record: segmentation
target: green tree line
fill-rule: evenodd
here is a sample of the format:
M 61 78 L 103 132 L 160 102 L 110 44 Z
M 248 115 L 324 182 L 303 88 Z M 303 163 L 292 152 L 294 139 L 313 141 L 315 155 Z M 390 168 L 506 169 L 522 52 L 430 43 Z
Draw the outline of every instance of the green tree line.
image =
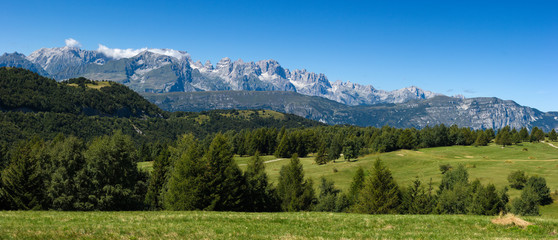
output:
M 0 172 L 0 208 L 12 210 L 37 210 L 42 209 L 65 210 L 199 210 L 222 211 L 317 211 L 350 212 L 374 214 L 461 214 L 492 215 L 509 211 L 524 215 L 539 215 L 539 206 L 553 203 L 545 178 L 537 176 L 528 177 L 522 172 L 512 172 L 509 178 L 511 187 L 523 189 L 520 197 L 510 202 L 506 188 L 498 189 L 492 184 L 483 185 L 479 180 L 470 181 L 466 167 L 462 165 L 455 167 L 447 165 L 440 166 L 442 181 L 435 191 L 431 181 L 424 185 L 417 177 L 409 186 L 399 186 L 388 169 L 379 158 L 370 170 L 360 169 L 356 172 L 348 192 L 343 192 L 336 188 L 332 180 L 321 178 L 316 189 L 312 179 L 306 178 L 297 153 L 293 153 L 288 164 L 281 168 L 277 185 L 270 184 L 259 151 L 255 152 L 245 171 L 240 170 L 234 159 L 234 146 L 226 134 L 216 134 L 206 147 L 204 142 L 189 134 L 166 146 L 159 145 L 154 152 L 137 150 L 130 136 L 118 131 L 110 135 L 99 137 L 87 143 L 78 138 L 59 135 L 52 140 L 46 141 L 36 137 L 21 142 L 9 152 L 9 160 Z M 138 170 L 137 162 L 144 154 L 155 155 L 152 174 Z

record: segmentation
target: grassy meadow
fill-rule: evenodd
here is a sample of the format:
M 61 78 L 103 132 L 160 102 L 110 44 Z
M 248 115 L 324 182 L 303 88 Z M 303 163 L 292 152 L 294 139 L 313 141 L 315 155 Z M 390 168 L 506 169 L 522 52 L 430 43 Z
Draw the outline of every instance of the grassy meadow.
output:
M 541 208 L 542 216 L 522 218 L 535 225 L 524 227 L 495 225 L 491 221 L 495 216 L 443 215 L 372 215 L 337 213 L 302 212 L 294 213 L 242 213 L 220 212 L 172 212 L 168 211 L 144 212 L 68 212 L 46 211 L 8 211 L 0 212 L 0 239 L 221 239 L 410 239 L 554 239 L 558 237 L 558 202 Z M 323 165 L 315 164 L 312 156 L 301 159 L 307 177 L 313 178 L 316 183 L 321 176 L 333 179 L 338 187 L 345 190 L 349 187 L 353 174 L 359 166 L 369 170 L 375 159 L 380 157 L 391 170 L 395 178 L 401 186 L 406 186 L 417 176 L 425 183 L 432 179 L 435 189 L 441 180 L 439 164 L 449 164 L 455 166 L 462 164 L 468 167 L 471 180 L 479 178 L 483 183 L 494 183 L 498 188 L 507 185 L 507 176 L 512 171 L 520 169 L 531 175 L 540 175 L 546 177 L 548 185 L 554 193 L 558 188 L 558 150 L 545 143 L 524 143 L 503 148 L 496 145 L 484 147 L 458 146 L 421 149 L 416 151 L 404 150 L 387 153 L 369 155 L 352 162 L 340 160 Z M 263 156 L 271 182 L 277 182 L 280 167 L 288 163 L 288 159 L 278 159 L 273 156 Z M 245 168 L 250 157 L 234 157 L 240 167 Z M 152 162 L 141 162 L 138 167 L 149 172 L 152 168 Z M 510 190 L 511 197 L 518 197 L 520 192 L 516 190 Z
M 435 190 L 439 184 L 442 176 L 439 170 L 439 164 L 449 164 L 455 167 L 459 164 L 467 166 L 471 181 L 478 178 L 483 184 L 492 183 L 498 188 L 508 185 L 507 177 L 511 171 L 522 170 L 529 175 L 537 175 L 545 177 L 552 193 L 558 192 L 558 149 L 550 146 L 546 143 L 522 143 L 517 145 L 503 147 L 493 144 L 484 147 L 464 146 L 457 146 L 430 148 L 415 150 L 402 150 L 386 153 L 372 154 L 359 158 L 355 161 L 347 162 L 342 159 L 323 165 L 317 165 L 312 155 L 301 159 L 306 176 L 313 179 L 316 188 L 319 178 L 323 176 L 333 180 L 338 188 L 345 190 L 349 188 L 353 176 L 359 166 L 367 170 L 371 168 L 376 158 L 380 157 L 391 170 L 394 177 L 400 186 L 407 186 L 417 177 L 426 185 L 431 179 Z M 272 156 L 263 156 L 271 182 L 277 182 L 281 166 L 288 163 L 290 159 L 279 159 Z M 552 205 L 541 207 L 541 215 L 558 218 L 558 199 Z M 250 157 L 242 157 L 236 156 L 235 158 L 241 169 L 245 169 Z M 138 167 L 149 171 L 152 167 L 152 162 L 141 162 Z M 508 193 L 512 199 L 520 195 L 520 190 L 510 189 Z
M 220 212 L 169 212 L 165 211 L 147 212 L 91 212 L 16 211 L 12 212 L 0 212 L 0 239 L 491 239 L 554 239 L 558 230 L 558 220 L 538 217 L 527 217 L 523 219 L 535 224 L 525 227 L 496 225 L 490 221 L 495 217 L 459 215 L 374 215 L 308 212 L 286 213 L 242 213 Z

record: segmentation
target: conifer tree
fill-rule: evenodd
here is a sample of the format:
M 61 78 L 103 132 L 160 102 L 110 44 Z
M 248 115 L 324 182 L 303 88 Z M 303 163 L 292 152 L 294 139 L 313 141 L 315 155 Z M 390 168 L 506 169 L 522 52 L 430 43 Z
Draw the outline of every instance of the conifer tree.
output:
M 192 140 L 184 150 L 184 153 L 180 154 L 180 158 L 175 163 L 168 181 L 168 186 L 164 194 L 164 205 L 166 209 L 175 210 L 195 210 L 204 209 L 208 204 L 208 199 L 206 195 L 209 194 L 209 190 L 204 178 L 204 175 L 206 171 L 207 165 L 202 158 L 202 153 L 201 148 L 196 140 L 192 139 Z
M 348 197 L 349 199 L 351 204 L 354 204 L 358 198 L 361 191 L 364 185 L 365 177 L 364 171 L 362 167 L 359 167 L 356 172 L 351 183 L 349 190 Z
M 268 183 L 268 179 L 263 161 L 260 157 L 257 151 L 248 164 L 246 171 L 244 175 L 246 179 L 247 187 L 247 198 L 246 202 L 247 206 L 247 211 L 261 212 L 276 211 L 280 209 L 279 203 L 276 196 L 275 189 Z
M 480 215 L 495 215 L 504 210 L 505 205 L 502 201 L 496 190 L 495 186 L 493 184 L 489 184 L 485 187 L 476 180 L 478 187 L 472 191 L 471 203 L 470 203 L 468 212 L 471 214 Z M 475 183 L 471 184 L 475 186 Z
M 282 136 L 281 140 L 280 140 L 274 155 L 279 158 L 284 158 L 291 157 L 291 152 L 289 144 L 288 137 L 287 133 L 283 133 Z
M 331 137 L 331 141 L 329 145 L 327 156 L 328 156 L 328 160 L 333 161 L 337 160 L 342 152 L 343 147 L 342 142 L 342 136 L 340 133 L 332 135 Z
M 468 173 L 464 166 L 460 164 L 457 168 L 449 170 L 443 176 L 438 191 L 438 196 L 436 208 L 436 212 L 442 214 L 462 214 L 466 213 L 470 202 L 470 188 L 468 180 Z
M 487 136 L 485 132 L 484 131 L 480 131 L 480 133 L 478 134 L 476 139 L 474 143 L 475 146 L 487 146 L 489 141 Z
M 319 186 L 320 191 L 315 208 L 316 211 L 331 212 L 336 211 L 337 207 L 337 201 L 340 190 L 335 188 L 333 180 L 329 180 L 322 176 L 320 179 L 320 188 Z
M 542 177 L 538 176 L 532 176 L 526 181 L 526 186 L 530 186 L 537 194 L 539 199 L 539 204 L 545 206 L 543 205 L 547 205 L 552 204 L 553 200 L 550 195 L 550 190 L 548 187 L 546 183 L 546 179 Z
M 154 160 L 153 165 L 153 169 L 151 173 L 151 177 L 149 179 L 147 193 L 145 202 L 151 210 L 159 210 L 163 208 L 163 198 L 164 186 L 167 182 L 171 165 L 170 158 L 170 152 L 168 148 L 164 148 Z
M 314 160 L 315 160 L 316 163 L 320 165 L 327 163 L 328 159 L 328 157 L 326 151 L 325 143 L 321 143 L 319 147 Z
M 545 139 L 545 135 L 541 128 L 535 127 L 533 127 L 532 131 L 531 129 L 530 141 L 533 142 L 539 142 Z
M 12 156 L 9 164 L 4 170 L 2 174 L 2 182 L 3 190 L 1 194 L 8 204 L 7 208 L 14 210 L 38 210 L 43 208 L 43 202 L 45 197 L 44 184 L 44 177 L 41 166 L 40 156 L 45 144 L 40 140 L 35 138 L 18 146 Z
M 555 130 L 556 129 L 552 129 L 550 133 L 549 134 L 549 140 L 552 141 L 556 141 L 558 140 L 558 136 Z
M 88 186 L 89 196 L 88 202 L 86 205 L 92 207 L 92 210 L 134 210 L 143 209 L 145 196 L 147 176 L 139 171 L 137 167 L 137 156 L 130 136 L 125 135 L 118 131 L 111 136 L 105 136 L 94 140 L 89 146 L 85 153 L 86 161 L 86 176 L 88 176 L 91 185 Z
M 526 127 L 522 127 L 519 132 L 519 137 L 522 142 L 524 142 L 529 141 L 530 137 L 529 139 L 529 133 Z
M 370 176 L 366 179 L 362 190 L 359 195 L 356 205 L 354 207 L 354 211 L 359 213 L 378 214 L 394 213 L 396 210 L 400 202 L 400 194 L 399 189 L 388 168 L 383 165 L 382 161 L 378 158 L 375 162 Z
M 401 149 L 414 149 L 418 147 L 418 140 L 416 134 L 410 129 L 408 128 L 403 130 L 399 136 L 397 143 L 397 146 Z
M 512 140 L 512 136 L 510 132 L 510 128 L 509 126 L 505 126 L 505 127 L 499 130 L 497 135 L 496 138 L 496 143 L 503 146 L 504 147 L 508 145 L 511 145 L 513 141 Z
M 281 203 L 281 208 L 285 211 L 300 211 L 309 210 L 314 200 L 314 191 L 312 186 L 313 184 L 310 179 L 306 180 L 304 178 L 303 166 L 301 164 L 297 154 L 293 154 L 289 164 L 281 168 L 277 190 Z
M 422 185 L 417 175 L 417 177 L 405 191 L 403 191 L 401 204 L 400 209 L 401 213 L 414 214 L 427 214 L 432 212 L 433 199 L 429 191 L 428 193 Z
M 211 143 L 208 151 L 204 156 L 204 161 L 207 165 L 207 171 L 203 179 L 207 182 L 208 186 L 210 204 L 204 210 L 227 211 L 242 211 L 245 207 L 244 201 L 246 189 L 246 184 L 244 176 L 236 163 L 233 159 L 233 154 L 232 149 L 227 139 L 221 134 L 217 134 Z

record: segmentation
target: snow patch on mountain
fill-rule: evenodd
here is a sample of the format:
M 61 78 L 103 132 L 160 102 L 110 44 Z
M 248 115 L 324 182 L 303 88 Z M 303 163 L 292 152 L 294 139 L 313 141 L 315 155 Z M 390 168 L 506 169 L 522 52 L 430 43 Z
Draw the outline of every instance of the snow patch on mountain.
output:
M 132 49 L 130 48 L 126 49 L 110 48 L 104 45 L 99 44 L 97 51 L 106 55 L 107 56 L 117 60 L 124 58 L 132 58 L 145 51 L 147 51 L 158 54 L 172 57 L 177 59 L 188 58 L 189 54 L 185 52 L 169 49 L 152 49 L 148 48 Z
M 368 105 L 382 103 L 401 103 L 416 99 L 428 99 L 440 94 L 422 90 L 414 86 L 391 91 L 378 90 L 370 85 L 362 85 L 355 83 L 338 81 L 331 83 L 325 74 L 310 72 L 304 69 L 290 70 L 282 67 L 277 61 L 272 59 L 253 62 L 245 62 L 240 59 L 234 62 L 228 57 L 221 59 L 215 66 L 208 60 L 203 65 L 201 61 L 193 61 L 188 52 L 169 49 L 157 49 L 151 48 L 129 49 L 110 48 L 100 43 L 97 50 L 80 50 L 81 45 L 77 40 L 70 38 L 65 40 L 66 46 L 59 48 L 42 48 L 29 55 L 26 59 L 42 68 L 51 76 L 60 80 L 73 77 L 86 76 L 93 79 L 100 80 L 110 79 L 126 84 L 136 91 L 143 92 L 192 91 L 246 90 L 253 91 L 292 91 L 307 95 L 322 97 L 349 105 Z M 116 65 L 107 63 L 128 59 L 125 67 L 120 63 Z M 91 68 L 89 64 L 96 66 Z

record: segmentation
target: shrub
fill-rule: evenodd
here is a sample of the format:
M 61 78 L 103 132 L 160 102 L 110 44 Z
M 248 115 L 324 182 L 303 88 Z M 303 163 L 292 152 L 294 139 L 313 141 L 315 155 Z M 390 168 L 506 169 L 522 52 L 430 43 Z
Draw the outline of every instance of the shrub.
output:
M 520 190 L 524 187 L 527 181 L 527 176 L 524 171 L 520 170 L 516 170 L 518 171 L 511 172 L 507 178 L 509 183 L 510 183 L 510 187 Z

